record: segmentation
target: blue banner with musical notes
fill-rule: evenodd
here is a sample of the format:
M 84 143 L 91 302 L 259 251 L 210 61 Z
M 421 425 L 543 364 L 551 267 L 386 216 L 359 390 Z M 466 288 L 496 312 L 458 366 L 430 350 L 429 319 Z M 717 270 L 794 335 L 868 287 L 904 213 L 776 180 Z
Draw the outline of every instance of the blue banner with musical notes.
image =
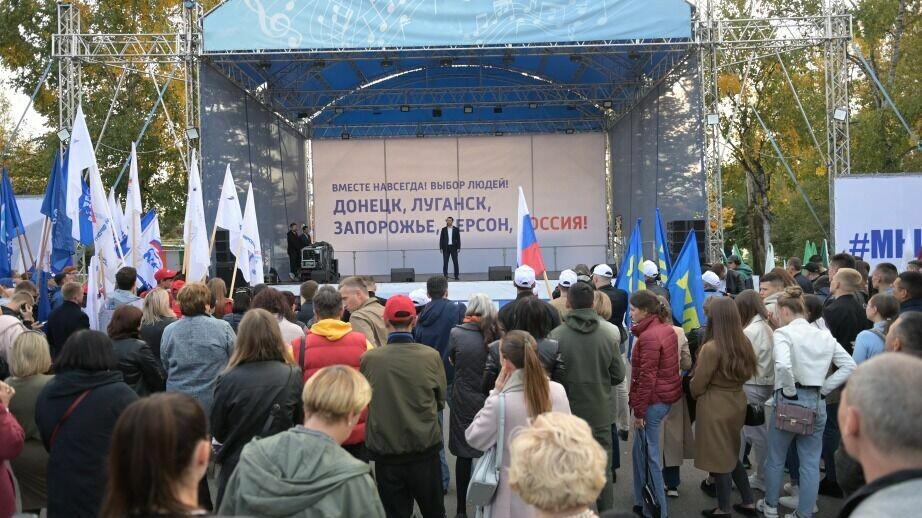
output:
M 662 39 L 689 39 L 691 35 L 691 6 L 682 0 L 298 0 L 229 0 L 206 15 L 204 22 L 204 52 L 232 52 L 282 50 L 314 50 L 404 48 L 619 41 Z

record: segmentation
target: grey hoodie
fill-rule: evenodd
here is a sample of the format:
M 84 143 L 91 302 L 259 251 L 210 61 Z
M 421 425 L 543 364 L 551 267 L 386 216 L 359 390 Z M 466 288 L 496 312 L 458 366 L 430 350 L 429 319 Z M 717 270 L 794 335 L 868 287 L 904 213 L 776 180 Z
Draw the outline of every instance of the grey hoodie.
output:
M 267 438 L 253 441 L 245 446 L 236 469 L 229 480 L 219 511 L 220 515 L 237 516 L 336 518 L 350 516 L 366 518 L 383 518 L 385 514 L 369 466 L 353 457 L 326 435 L 300 426 Z

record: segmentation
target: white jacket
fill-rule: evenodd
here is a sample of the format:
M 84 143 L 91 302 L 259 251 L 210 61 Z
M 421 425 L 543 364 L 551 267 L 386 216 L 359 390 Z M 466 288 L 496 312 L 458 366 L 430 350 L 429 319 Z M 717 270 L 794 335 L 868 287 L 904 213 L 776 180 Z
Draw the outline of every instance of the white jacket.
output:
M 775 389 L 782 389 L 785 395 L 792 397 L 796 395 L 795 383 L 810 387 L 821 387 L 821 395 L 826 395 L 843 384 L 857 366 L 853 359 L 828 331 L 817 329 L 801 317 L 774 331 Z M 827 373 L 833 363 L 839 369 L 827 378 Z
M 774 376 L 773 331 L 767 322 L 761 316 L 756 315 L 752 320 L 744 329 L 744 333 L 750 341 L 756 356 L 757 362 L 757 370 L 755 376 L 746 382 L 746 384 L 755 385 L 774 385 Z

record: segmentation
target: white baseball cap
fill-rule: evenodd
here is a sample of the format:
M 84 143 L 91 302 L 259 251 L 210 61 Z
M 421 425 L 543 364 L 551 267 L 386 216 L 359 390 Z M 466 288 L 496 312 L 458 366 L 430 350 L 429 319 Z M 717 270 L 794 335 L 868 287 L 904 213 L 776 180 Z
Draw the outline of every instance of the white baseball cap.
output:
M 412 301 L 415 306 L 423 306 L 427 305 L 430 301 L 426 290 L 422 288 L 419 288 L 410 292 L 409 297 Z
M 612 269 L 608 265 L 603 263 L 598 265 L 593 268 L 592 274 L 603 277 L 611 278 L 614 276 Z
M 647 277 L 654 277 L 660 273 L 657 266 L 653 261 L 647 260 L 642 263 L 642 268 L 643 274 Z
M 720 282 L 719 276 L 715 272 L 711 271 L 707 271 L 702 274 L 702 281 L 706 284 L 715 287 L 719 286 Z
M 577 275 L 574 271 L 570 269 L 566 269 L 560 273 L 558 281 L 559 286 L 566 288 L 568 288 L 575 284 L 578 280 Z
M 535 272 L 529 265 L 522 265 L 517 268 L 514 273 L 514 284 L 519 287 L 526 288 L 533 288 L 536 282 L 536 277 Z

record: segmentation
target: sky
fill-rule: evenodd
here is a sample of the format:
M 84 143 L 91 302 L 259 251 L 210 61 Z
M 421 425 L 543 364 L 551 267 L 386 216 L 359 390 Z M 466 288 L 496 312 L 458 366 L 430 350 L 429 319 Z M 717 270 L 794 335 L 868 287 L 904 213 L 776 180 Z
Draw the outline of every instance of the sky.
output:
M 11 124 L 15 126 L 29 102 L 29 96 L 31 92 L 27 94 L 17 90 L 10 85 L 6 80 L 0 80 L 0 95 L 6 98 L 10 101 L 10 114 Z M 29 138 L 41 135 L 48 130 L 48 121 L 34 110 L 30 107 L 26 116 L 20 129 L 20 137 Z M 9 77 L 9 71 L 7 68 L 0 66 L 0 77 Z

